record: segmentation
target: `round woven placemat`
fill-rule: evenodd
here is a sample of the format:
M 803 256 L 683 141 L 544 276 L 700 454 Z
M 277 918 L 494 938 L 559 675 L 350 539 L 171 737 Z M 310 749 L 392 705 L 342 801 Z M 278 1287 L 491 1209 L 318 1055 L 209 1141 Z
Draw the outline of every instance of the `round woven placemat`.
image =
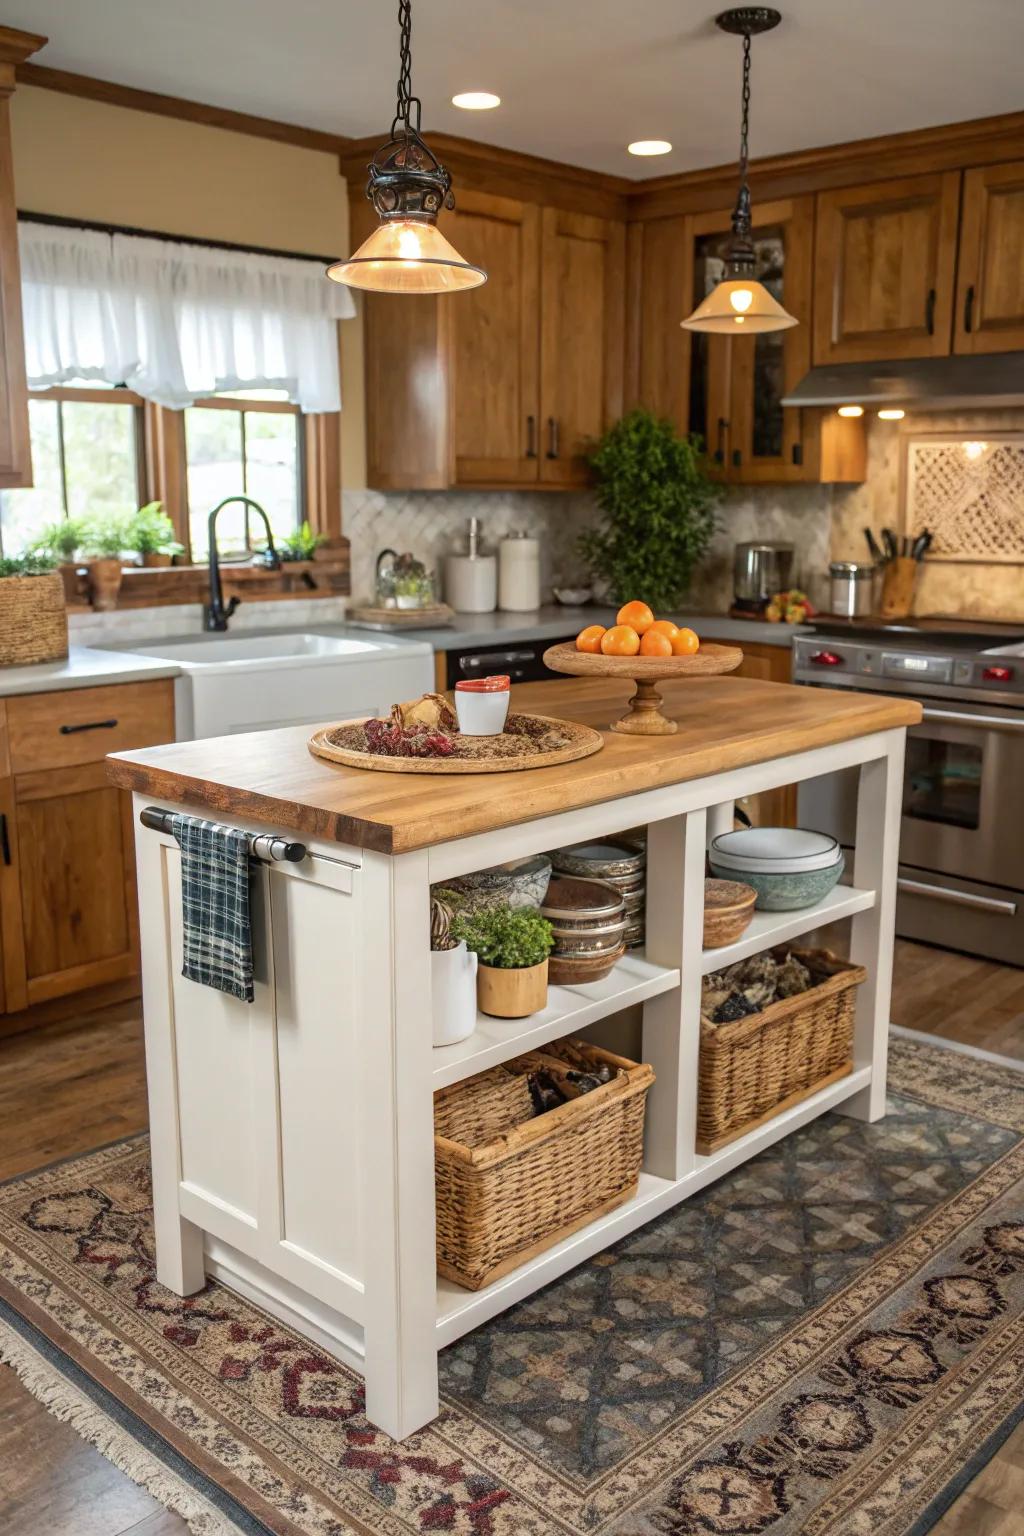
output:
M 598 731 L 579 723 L 537 715 L 523 716 L 560 731 L 568 740 L 563 747 L 545 751 L 541 750 L 515 757 L 434 758 L 392 757 L 337 744 L 339 736 L 364 722 L 350 721 L 318 730 L 309 740 L 308 745 L 311 754 L 341 765 L 377 771 L 428 774 L 458 774 L 521 771 L 558 765 L 591 755 L 602 747 L 603 739 Z M 484 742 L 490 738 L 473 738 Z

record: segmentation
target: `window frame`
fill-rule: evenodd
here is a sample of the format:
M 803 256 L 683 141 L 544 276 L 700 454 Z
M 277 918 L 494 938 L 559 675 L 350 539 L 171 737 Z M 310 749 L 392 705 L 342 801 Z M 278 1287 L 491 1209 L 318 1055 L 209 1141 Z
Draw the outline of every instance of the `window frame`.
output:
M 305 419 L 299 406 L 290 401 L 272 400 L 258 400 L 225 394 L 214 397 L 198 398 L 191 403 L 190 409 L 220 409 L 236 411 L 242 415 L 242 494 L 248 495 L 245 414 L 253 412 L 290 415 L 296 418 L 297 494 L 298 527 L 308 518 L 307 501 L 307 480 L 308 434 L 303 431 L 302 423 Z M 190 510 L 188 505 L 187 462 L 187 434 L 183 410 L 182 415 L 181 445 L 184 458 L 183 490 L 185 503 L 184 514 L 187 537 L 178 537 L 192 559 Z M 245 518 L 247 557 L 253 553 L 248 509 Z
M 61 486 L 63 505 L 62 516 L 69 517 L 64 439 L 63 406 L 68 403 L 92 403 L 132 408 L 132 424 L 134 441 L 136 493 L 141 506 L 148 490 L 147 458 L 145 438 L 144 411 L 146 403 L 140 395 L 122 386 L 107 388 L 61 385 L 28 392 L 28 401 L 52 402 L 57 404 L 58 445 Z

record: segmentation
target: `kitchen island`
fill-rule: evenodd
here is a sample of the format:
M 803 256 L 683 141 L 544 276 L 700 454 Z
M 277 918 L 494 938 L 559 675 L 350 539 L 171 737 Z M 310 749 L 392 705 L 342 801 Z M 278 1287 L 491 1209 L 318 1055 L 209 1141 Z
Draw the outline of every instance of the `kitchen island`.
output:
M 214 1274 L 365 1374 L 368 1417 L 399 1439 L 437 1415 L 437 1351 L 829 1108 L 871 1121 L 883 1114 L 904 731 L 920 719 L 920 706 L 897 697 L 839 694 L 727 676 L 664 685 L 665 711 L 680 721 L 677 735 L 645 738 L 611 733 L 633 685 L 577 679 L 515 689 L 512 707 L 575 719 L 603 730 L 603 750 L 576 762 L 527 772 L 439 777 L 343 769 L 310 756 L 305 727 L 172 744 L 110 757 L 111 779 L 134 792 L 158 1278 L 181 1296 L 193 1294 Z M 637 1194 L 477 1292 L 464 1290 L 435 1274 L 432 1092 L 635 1006 L 643 1008 L 643 1056 L 657 1074 L 648 1102 L 643 1168 Z M 431 1048 L 429 886 L 458 874 L 648 824 L 647 941 L 597 984 L 550 988 L 546 1009 L 518 1022 L 480 1017 L 470 1038 L 441 1050 Z M 706 1157 L 695 1150 L 701 975 L 842 917 L 852 917 L 852 958 L 868 969 L 857 999 L 852 1071 Z M 704 853 L 709 837 L 731 825 L 734 799 L 851 766 L 859 769 L 856 851 L 847 880 L 814 909 L 758 914 L 740 941 L 724 949 L 702 950 Z M 303 847 L 256 863 L 253 889 L 254 1005 L 182 979 L 179 852 L 169 833 L 139 824 L 149 809 L 183 808 Z

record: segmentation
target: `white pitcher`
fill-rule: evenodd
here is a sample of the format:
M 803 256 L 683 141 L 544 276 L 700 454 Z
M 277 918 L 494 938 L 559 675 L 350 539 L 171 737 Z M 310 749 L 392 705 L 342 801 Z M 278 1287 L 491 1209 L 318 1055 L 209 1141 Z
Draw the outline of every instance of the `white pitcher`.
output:
M 434 1048 L 449 1045 L 468 1038 L 475 1030 L 477 1018 L 477 991 L 476 984 L 478 959 L 476 954 L 467 950 L 465 941 L 460 941 L 453 949 L 431 952 L 432 982 L 433 1041 Z

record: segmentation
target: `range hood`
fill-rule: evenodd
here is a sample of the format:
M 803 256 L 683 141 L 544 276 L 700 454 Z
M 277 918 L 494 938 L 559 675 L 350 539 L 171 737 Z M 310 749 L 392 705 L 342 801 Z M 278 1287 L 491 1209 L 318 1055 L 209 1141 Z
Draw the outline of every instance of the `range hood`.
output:
M 814 367 L 782 401 L 784 406 L 835 406 L 857 403 L 866 407 L 902 406 L 920 411 L 1024 405 L 1024 351 L 997 354 L 842 364 Z

